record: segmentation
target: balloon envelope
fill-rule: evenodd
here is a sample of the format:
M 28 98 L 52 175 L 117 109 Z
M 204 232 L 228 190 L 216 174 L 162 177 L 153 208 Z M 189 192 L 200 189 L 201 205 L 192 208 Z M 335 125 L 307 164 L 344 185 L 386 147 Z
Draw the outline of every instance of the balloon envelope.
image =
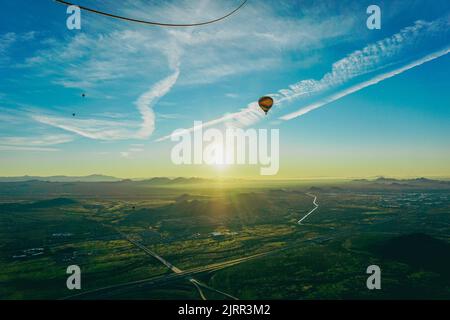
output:
M 271 97 L 265 96 L 259 99 L 258 103 L 261 109 L 267 114 L 269 110 L 270 110 L 274 103 L 274 101 Z

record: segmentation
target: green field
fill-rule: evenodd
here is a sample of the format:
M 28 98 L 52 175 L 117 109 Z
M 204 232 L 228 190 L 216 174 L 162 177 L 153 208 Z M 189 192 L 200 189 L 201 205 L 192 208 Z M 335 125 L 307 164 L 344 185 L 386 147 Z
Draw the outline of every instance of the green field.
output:
M 151 181 L 90 183 L 25 182 L 1 183 L 0 224 L 0 299 L 191 299 L 228 299 L 232 297 L 245 299 L 450 299 L 450 188 L 448 182 L 426 181 L 381 181 L 312 182 L 284 181 L 266 183 L 245 181 L 190 181 L 186 183 L 157 184 Z M 66 288 L 66 267 L 77 264 L 82 269 L 82 290 L 72 292 Z M 382 269 L 382 290 L 368 290 L 366 286 L 366 268 L 374 263 Z M 182 272 L 176 274 L 146 250 L 158 255 Z M 313 196 L 317 197 L 318 208 L 299 225 L 297 221 L 314 208 Z M 203 285 L 199 290 L 191 281 L 191 277 Z

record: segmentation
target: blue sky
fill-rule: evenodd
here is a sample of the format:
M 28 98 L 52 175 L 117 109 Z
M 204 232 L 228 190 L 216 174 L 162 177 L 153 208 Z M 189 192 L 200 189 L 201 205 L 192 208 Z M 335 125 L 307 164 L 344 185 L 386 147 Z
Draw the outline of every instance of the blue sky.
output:
M 207 126 L 210 121 L 220 128 L 225 125 L 281 129 L 281 166 L 278 178 L 349 177 L 382 175 L 450 177 L 449 108 L 449 23 L 450 5 L 448 1 L 357 1 L 251 1 L 237 14 L 222 22 L 213 25 L 189 29 L 169 29 L 132 24 L 83 12 L 81 31 L 67 29 L 65 7 L 52 1 L 8 0 L 3 4 L 0 22 L 0 176 L 100 173 L 126 177 L 218 175 L 214 168 L 172 166 L 169 152 L 174 143 L 165 138 L 178 128 L 191 128 L 195 120 L 202 120 Z M 77 3 L 132 17 L 176 23 L 207 20 L 231 11 L 240 1 L 121 1 L 120 5 L 107 1 L 81 1 Z M 366 8 L 371 4 L 380 5 L 382 12 L 382 30 L 368 30 Z M 271 94 L 277 102 L 267 118 L 255 106 L 255 101 L 264 94 Z M 252 177 L 256 176 L 259 168 L 230 168 L 225 175 Z

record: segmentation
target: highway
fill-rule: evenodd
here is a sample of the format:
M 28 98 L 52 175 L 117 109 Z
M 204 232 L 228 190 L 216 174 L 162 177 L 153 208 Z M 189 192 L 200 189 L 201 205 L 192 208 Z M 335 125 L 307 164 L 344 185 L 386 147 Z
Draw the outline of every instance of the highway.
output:
M 229 294 L 222 291 L 218 290 L 203 283 L 191 277 L 190 282 L 194 284 L 199 292 L 203 300 L 207 300 L 202 291 L 201 288 L 202 287 L 220 294 L 225 296 L 231 299 L 235 300 L 239 300 L 239 299 Z
M 184 278 L 192 279 L 195 274 L 200 274 L 206 272 L 216 271 L 269 255 L 286 250 L 288 247 L 278 249 L 267 252 L 260 253 L 241 258 L 239 258 L 222 262 L 194 268 L 187 270 L 180 270 L 180 273 L 173 273 L 154 277 L 136 281 L 129 282 L 121 284 L 104 287 L 97 289 L 80 293 L 62 299 L 64 300 L 73 299 L 81 299 L 98 298 L 112 296 L 115 294 L 132 289 L 136 287 L 144 287 L 157 285 L 161 285 Z M 238 299 L 236 298 L 212 288 L 210 287 L 206 287 L 209 289 L 233 298 Z M 194 279 L 198 283 L 202 286 L 205 287 L 205 285 Z
M 140 242 L 136 241 L 129 236 L 116 229 L 115 229 L 119 234 L 132 244 L 142 250 L 149 255 L 153 257 L 165 265 L 169 269 L 176 274 L 182 274 L 183 272 L 182 270 L 176 267 L 159 255 L 153 251 L 141 244 Z M 203 300 L 207 300 L 205 295 L 201 288 L 202 287 L 220 294 L 225 296 L 234 300 L 238 300 L 239 299 L 231 295 L 208 286 L 197 280 L 191 277 L 189 280 L 195 287 Z
M 200 286 L 194 278 L 191 278 L 189 281 L 196 287 L 202 299 L 203 300 L 207 300 L 206 296 L 204 295 L 203 291 L 202 291 Z
M 183 278 L 187 278 L 195 287 L 199 293 L 200 297 L 204 300 L 207 298 L 201 288 L 207 289 L 223 295 L 234 300 L 239 299 L 229 294 L 208 286 L 200 281 L 196 280 L 193 276 L 200 273 L 216 271 L 262 257 L 282 251 L 294 246 L 292 245 L 266 252 L 256 254 L 245 257 L 193 268 L 188 270 L 182 270 L 176 267 L 159 255 L 114 227 L 108 226 L 112 228 L 124 238 L 132 244 L 159 261 L 174 273 L 121 284 L 109 286 L 81 293 L 64 298 L 62 299 L 88 299 L 92 297 L 98 298 L 104 296 L 111 296 L 131 289 L 135 287 L 143 287 L 166 284 L 166 283 Z M 313 199 L 314 208 L 310 210 L 307 214 L 298 221 L 298 225 L 317 209 L 318 209 L 317 196 L 309 193 L 305 193 Z
M 127 235 L 116 229 L 116 231 L 120 234 L 128 241 L 149 255 L 160 261 L 162 263 L 169 269 L 175 273 L 182 273 L 182 270 L 174 266 L 166 260 L 157 254 L 140 243 L 134 240 L 130 237 Z

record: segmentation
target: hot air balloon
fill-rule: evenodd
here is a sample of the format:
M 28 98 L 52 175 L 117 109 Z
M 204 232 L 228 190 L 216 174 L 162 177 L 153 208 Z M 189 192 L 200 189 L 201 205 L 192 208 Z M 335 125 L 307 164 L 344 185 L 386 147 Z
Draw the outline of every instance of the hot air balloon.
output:
M 267 96 L 263 96 L 265 97 L 261 97 L 258 101 L 258 103 L 260 107 L 265 113 L 267 116 L 268 111 L 270 110 L 274 103 L 274 101 L 271 97 Z
M 87 96 L 86 95 L 85 93 L 82 93 L 81 96 L 83 99 Z M 76 115 L 76 113 L 72 113 L 72 116 L 75 117 Z

